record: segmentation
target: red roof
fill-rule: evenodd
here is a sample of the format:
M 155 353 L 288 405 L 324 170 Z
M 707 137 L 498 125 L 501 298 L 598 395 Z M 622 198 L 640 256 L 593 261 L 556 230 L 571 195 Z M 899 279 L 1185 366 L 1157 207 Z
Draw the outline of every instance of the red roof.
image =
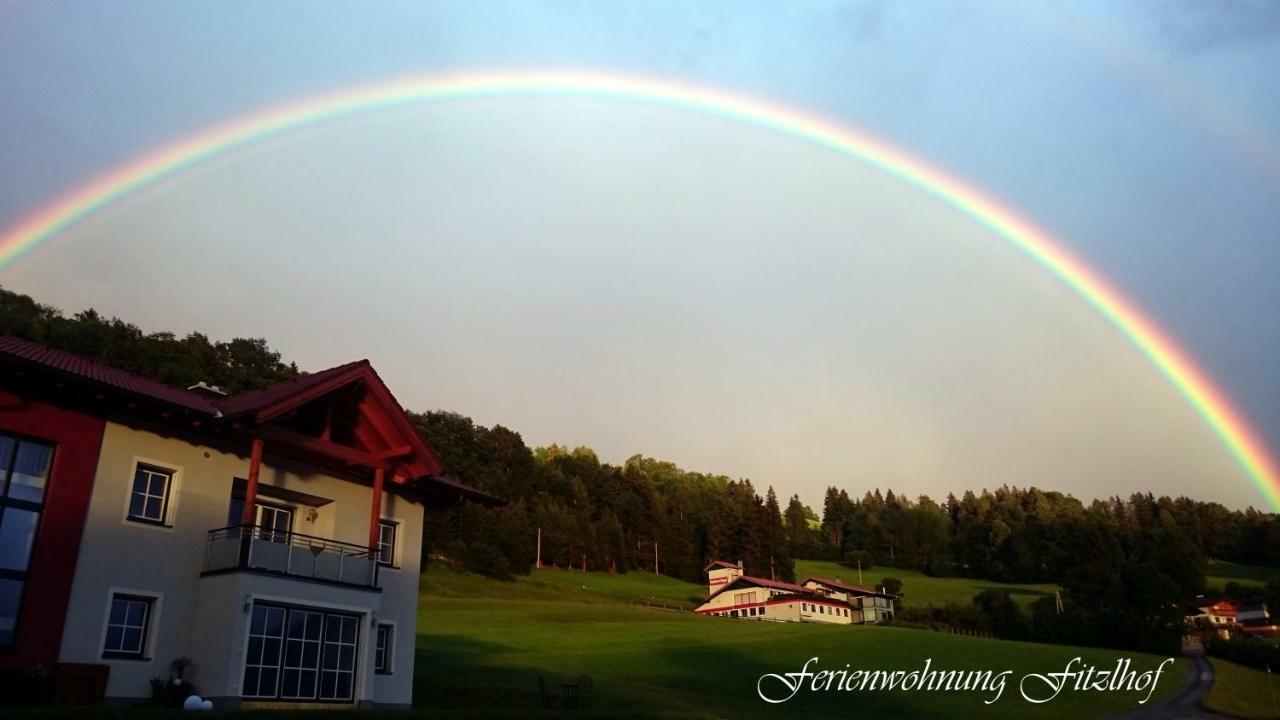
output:
M 711 562 L 708 566 L 704 568 L 703 573 L 717 568 L 736 569 L 740 569 L 738 565 L 724 561 L 716 560 Z
M 731 588 L 744 584 L 749 584 L 762 587 L 780 590 L 793 593 L 804 594 L 808 592 L 806 589 L 798 585 L 751 576 L 742 575 L 711 593 L 708 599 L 713 598 Z
M 758 586 L 800 593 L 806 592 L 805 588 L 799 585 L 757 577 L 744 575 L 736 579 L 731 585 L 735 585 L 744 582 L 744 581 Z
M 432 486 L 488 504 L 503 503 L 500 499 L 453 479 L 440 476 L 441 464 L 409 421 L 402 407 L 390 392 L 367 360 L 360 360 L 226 398 L 215 398 L 193 391 L 176 388 L 79 356 L 19 338 L 0 335 L 0 356 L 16 360 L 21 364 L 52 371 L 102 389 L 120 391 L 132 396 L 173 406 L 217 418 L 253 416 L 253 422 L 261 423 L 292 407 L 361 379 L 366 380 L 402 436 L 413 446 L 420 465 L 418 469 Z
M 163 403 L 210 415 L 216 415 L 219 409 L 212 399 L 199 393 L 176 388 L 111 367 L 102 363 L 15 337 L 0 336 L 0 353 L 16 359 L 23 363 L 70 375 L 106 389 L 115 389 Z
M 887 595 L 873 589 L 861 586 L 849 584 L 836 579 L 814 576 L 810 576 L 805 582 L 813 581 L 817 583 L 848 592 L 855 592 L 874 595 Z
M 254 413 L 295 396 L 317 388 L 359 366 L 369 366 L 369 361 L 362 359 L 258 389 L 248 391 L 217 401 L 218 406 L 223 414 L 228 417 Z
M 1237 617 L 1239 605 L 1230 599 L 1224 599 L 1209 603 L 1207 602 L 1197 603 L 1197 606 L 1209 614 L 1224 617 Z

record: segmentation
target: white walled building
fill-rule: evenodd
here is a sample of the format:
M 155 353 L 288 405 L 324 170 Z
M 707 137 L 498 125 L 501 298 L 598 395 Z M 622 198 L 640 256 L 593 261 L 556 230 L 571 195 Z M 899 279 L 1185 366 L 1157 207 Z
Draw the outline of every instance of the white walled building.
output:
M 801 585 L 744 575 L 742 566 L 716 560 L 708 566 L 709 597 L 694 611 L 701 614 L 724 617 L 793 622 L 813 622 L 833 624 L 869 624 L 893 619 L 893 596 L 826 578 L 810 577 Z
M 33 549 L 16 580 L 18 610 L 0 644 L 13 646 L 10 665 L 75 663 L 102 668 L 107 700 L 136 701 L 149 698 L 151 677 L 169 678 L 171 662 L 183 656 L 194 660 L 184 677 L 218 707 L 408 707 L 412 702 L 423 511 L 466 499 L 496 506 L 502 501 L 440 476 L 442 467 L 366 360 L 231 397 L 204 390 L 180 390 L 24 341 L 0 337 L 0 399 L 17 399 L 0 409 L 0 470 L 40 489 L 12 502 L 19 512 L 46 516 L 26 540 Z M 78 422 L 74 437 L 59 431 Z M 55 582 L 68 589 L 55 595 Z

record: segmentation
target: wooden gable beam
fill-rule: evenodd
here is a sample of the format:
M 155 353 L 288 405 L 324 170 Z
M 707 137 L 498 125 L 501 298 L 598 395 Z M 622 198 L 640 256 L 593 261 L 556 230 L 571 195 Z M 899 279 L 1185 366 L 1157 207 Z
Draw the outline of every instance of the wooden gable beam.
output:
M 302 392 L 291 395 L 269 406 L 259 410 L 254 416 L 255 423 L 264 423 L 288 411 L 317 398 L 321 397 L 347 385 L 367 378 L 368 365 L 358 365 Z
M 407 444 L 394 447 L 379 452 L 371 453 L 381 460 L 390 460 L 396 458 L 400 458 L 409 455 L 413 453 L 413 449 L 412 445 Z
M 346 463 L 375 469 L 386 465 L 385 460 L 374 454 L 314 437 L 273 425 L 264 425 L 259 428 L 259 435 L 265 439 L 342 461 Z
M 382 382 L 376 371 L 368 367 L 369 379 L 365 384 L 368 398 L 376 401 L 391 424 L 396 433 L 414 445 L 416 460 L 421 466 L 418 474 L 433 475 L 443 473 L 443 464 L 427 445 L 407 417 L 403 408 Z

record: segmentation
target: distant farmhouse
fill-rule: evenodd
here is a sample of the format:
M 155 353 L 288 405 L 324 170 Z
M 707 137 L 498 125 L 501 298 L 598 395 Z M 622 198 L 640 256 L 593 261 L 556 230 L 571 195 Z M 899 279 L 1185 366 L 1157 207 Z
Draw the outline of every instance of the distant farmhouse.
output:
M 1229 598 L 1215 599 L 1201 595 L 1188 607 L 1187 621 L 1190 626 L 1209 629 L 1224 640 L 1234 636 L 1277 637 L 1280 632 L 1280 628 L 1271 617 L 1266 604 L 1262 602 L 1238 602 Z
M 847 583 L 839 579 L 809 577 L 800 585 L 745 575 L 742 565 L 715 560 L 704 569 L 708 576 L 709 597 L 695 610 L 699 613 L 716 616 L 787 622 L 812 622 L 842 624 L 873 624 L 894 618 L 894 595 Z

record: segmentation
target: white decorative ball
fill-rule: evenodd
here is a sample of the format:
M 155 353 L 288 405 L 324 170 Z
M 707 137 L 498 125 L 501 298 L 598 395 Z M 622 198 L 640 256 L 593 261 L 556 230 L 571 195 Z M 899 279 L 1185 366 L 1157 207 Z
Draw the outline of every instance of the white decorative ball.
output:
M 197 695 L 191 695 L 183 702 L 183 710 L 197 710 L 202 709 L 203 699 Z
M 211 700 L 205 699 L 201 704 L 201 709 L 207 711 L 213 709 L 213 704 Z

